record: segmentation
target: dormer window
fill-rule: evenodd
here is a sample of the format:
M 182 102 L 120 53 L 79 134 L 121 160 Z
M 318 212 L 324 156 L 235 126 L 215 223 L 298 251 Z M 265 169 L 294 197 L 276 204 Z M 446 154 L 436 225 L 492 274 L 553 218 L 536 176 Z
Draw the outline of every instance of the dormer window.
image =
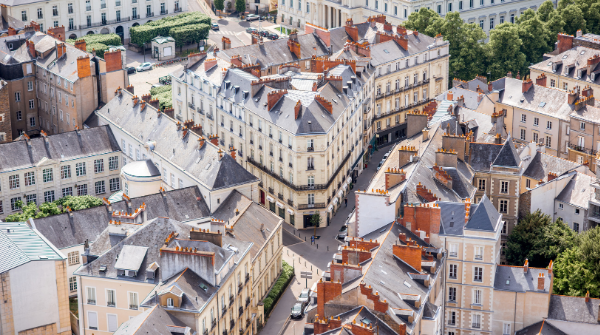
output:
M 167 307 L 172 308 L 174 307 L 173 299 L 171 298 L 167 298 Z

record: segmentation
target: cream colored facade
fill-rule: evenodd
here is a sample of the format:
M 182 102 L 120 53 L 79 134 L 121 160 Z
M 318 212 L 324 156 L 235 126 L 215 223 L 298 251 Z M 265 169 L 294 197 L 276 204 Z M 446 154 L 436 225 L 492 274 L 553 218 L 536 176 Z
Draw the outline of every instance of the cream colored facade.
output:
M 445 327 L 444 334 L 476 334 L 492 332 L 495 315 L 494 304 L 494 281 L 497 265 L 500 260 L 501 249 L 500 238 L 501 228 L 495 231 L 479 231 L 465 229 L 463 236 L 440 235 L 441 242 L 449 252 L 446 264 L 445 297 Z
M 375 107 L 373 121 L 373 128 L 377 137 L 377 144 L 384 144 L 404 138 L 407 134 L 407 128 L 411 127 L 406 121 L 406 113 L 415 110 L 423 111 L 424 107 L 438 95 L 445 90 L 448 85 L 449 51 L 449 44 L 436 37 L 435 44 L 422 51 L 378 65 L 375 69 Z
M 417 11 L 421 8 L 430 8 L 442 16 L 452 11 L 458 11 L 465 22 L 478 24 L 487 33 L 496 26 L 504 22 L 512 22 L 528 8 L 536 9 L 544 2 L 540 0 L 523 0 L 513 1 L 491 0 L 449 0 L 437 1 L 425 0 L 415 1 L 349 0 L 343 0 L 336 2 L 317 0 L 313 1 L 291 0 L 278 0 L 278 18 L 282 23 L 296 27 L 302 27 L 306 22 L 327 28 L 342 27 L 346 20 L 351 18 L 356 22 L 361 22 L 367 17 L 380 14 L 386 15 L 391 24 L 398 24 L 406 20 L 410 14 Z
M 570 121 L 568 137 L 569 142 L 568 147 L 568 159 L 579 164 L 589 163 L 588 165 L 591 171 L 595 173 L 597 168 L 596 159 L 597 155 L 600 150 L 600 120 L 596 119 L 595 115 L 586 115 L 587 113 L 580 114 L 575 112 L 570 115 Z
M 124 43 L 129 43 L 129 28 L 152 21 L 187 10 L 187 0 L 166 1 L 162 0 L 150 0 L 146 1 L 138 0 L 105 0 L 97 1 L 75 0 L 53 0 L 49 1 L 35 1 L 22 4 L 17 2 L 13 5 L 7 5 L 6 9 L 8 14 L 26 23 L 33 21 L 40 25 L 41 30 L 45 32 L 48 27 L 64 26 L 66 31 L 66 38 L 73 39 L 89 34 L 102 34 L 115 33 L 120 35 Z
M 45 202 L 50 202 L 68 195 L 91 195 L 102 198 L 108 197 L 109 193 L 120 190 L 119 173 L 119 162 L 121 158 L 121 152 L 112 152 L 103 154 L 94 155 L 73 159 L 48 159 L 44 157 L 35 166 L 14 170 L 0 172 L 0 183 L 1 187 L 0 198 L 0 219 L 20 210 L 15 204 L 20 199 L 24 204 L 33 201 L 39 205 Z M 102 171 L 97 170 L 97 166 L 103 166 Z M 116 166 L 108 162 L 116 161 Z M 69 174 L 63 172 L 68 167 Z

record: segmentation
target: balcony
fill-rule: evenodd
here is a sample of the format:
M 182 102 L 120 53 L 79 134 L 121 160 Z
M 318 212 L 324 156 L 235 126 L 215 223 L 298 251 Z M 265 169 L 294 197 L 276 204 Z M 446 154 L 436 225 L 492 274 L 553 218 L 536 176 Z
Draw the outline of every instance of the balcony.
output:
M 280 200 L 284 200 L 283 194 L 279 193 L 278 192 L 278 197 Z
M 217 323 L 216 322 L 216 318 L 213 318 L 211 324 L 211 330 L 215 328 Z
M 129 309 L 134 310 L 138 310 L 139 306 L 137 305 L 129 305 Z
M 148 13 L 146 13 L 146 18 L 154 17 L 154 13 L 152 12 Z
M 102 20 L 101 22 L 91 23 L 91 22 L 87 24 L 83 25 L 79 25 L 79 29 L 86 29 L 88 28 L 99 27 L 114 24 L 130 21 L 132 20 L 132 18 L 130 17 L 124 17 L 114 20 Z M 73 29 L 68 29 L 70 30 L 74 30 L 75 26 L 74 25 Z M 136 19 L 135 16 L 133 19 Z
M 249 283 L 248 282 L 250 278 L 250 277 L 249 273 L 246 273 L 245 279 L 245 283 Z
M 315 170 L 314 165 L 309 165 L 308 167 L 307 165 L 307 170 Z
M 588 149 L 582 146 L 577 145 L 574 143 L 568 142 L 568 147 L 572 150 L 576 151 L 589 155 L 595 156 L 597 153 L 597 151 L 593 149 Z
M 87 302 L 87 304 L 91 305 L 95 305 L 96 304 L 96 300 L 94 299 L 88 299 Z
M 479 329 L 481 328 L 481 324 L 479 323 L 472 323 L 472 328 Z
M 245 306 L 248 307 L 250 303 L 250 298 L 248 297 L 247 296 Z
M 230 306 L 232 306 L 234 302 L 234 296 L 232 293 L 230 296 L 230 300 L 229 298 L 230 302 Z
M 293 201 L 290 199 L 288 199 L 287 202 L 289 206 L 293 207 L 294 205 Z
M 141 18 L 139 14 L 135 14 L 133 15 L 132 15 L 131 19 L 134 20 L 140 19 Z
M 194 109 L 195 109 L 195 106 L 193 102 L 189 102 L 188 104 L 189 108 Z
M 167 15 L 168 13 L 168 9 L 166 10 L 161 10 L 160 15 Z
M 327 207 L 325 203 L 315 203 L 313 204 L 300 204 L 298 205 L 298 209 L 302 210 L 305 209 L 319 209 Z
M 205 114 L 203 110 L 202 111 L 201 107 L 197 107 L 197 112 L 203 115 Z
M 204 329 L 203 334 L 204 335 L 208 335 L 209 332 L 208 329 Z
M 259 182 L 258 186 L 261 187 L 263 187 L 263 182 L 261 182 L 263 181 Z M 245 274 L 248 276 L 249 276 L 249 274 Z
M 291 162 L 287 164 L 290 166 L 288 167 L 293 168 L 293 164 Z
M 234 320 L 230 320 L 230 329 L 233 329 L 235 324 L 235 321 Z
M 226 305 L 225 307 L 224 305 L 222 308 L 222 316 L 225 316 L 227 309 Z
M 174 9 L 174 13 L 182 12 L 183 9 L 181 7 L 177 7 Z
M 312 146 L 308 147 L 307 146 L 307 151 L 310 152 L 314 152 L 314 147 Z
M 403 92 L 410 89 L 419 87 L 428 84 L 430 81 L 430 79 L 425 79 L 425 80 L 410 84 L 402 86 L 400 86 L 394 90 L 390 89 L 390 90 L 383 93 L 381 92 L 376 94 L 376 100 L 379 100 L 392 95 Z
M 383 112 L 377 115 L 375 115 L 372 122 L 374 122 L 381 119 L 392 115 L 399 112 L 408 111 L 414 108 L 415 107 L 425 104 L 431 101 L 433 99 L 428 98 L 426 99 L 420 100 L 416 102 L 411 103 L 402 107 L 395 108 L 391 110 L 388 112 Z M 381 128 L 377 128 L 377 132 L 381 131 Z
M 112 302 L 107 302 L 107 307 L 114 307 L 116 306 L 114 301 Z
M 238 294 L 240 294 L 242 292 L 243 284 L 241 281 L 238 285 Z
M 212 113 L 208 113 L 207 116 L 208 119 L 213 120 L 214 120 L 213 117 Z
M 268 192 L 272 194 L 274 194 L 274 189 L 272 187 L 268 187 Z
M 239 307 L 239 316 L 242 316 L 243 312 L 243 307 Z

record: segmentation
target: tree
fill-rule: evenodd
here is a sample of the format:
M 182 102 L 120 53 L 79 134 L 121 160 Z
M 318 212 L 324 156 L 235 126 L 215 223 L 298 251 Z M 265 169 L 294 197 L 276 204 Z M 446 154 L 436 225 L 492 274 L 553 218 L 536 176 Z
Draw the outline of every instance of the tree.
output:
M 216 10 L 223 11 L 224 7 L 224 0 L 214 0 L 214 5 Z
M 423 6 L 418 12 L 414 12 L 410 14 L 408 18 L 404 23 L 405 27 L 408 29 L 415 30 L 419 32 L 430 36 L 434 36 L 437 34 L 430 32 L 432 31 L 427 32 L 427 28 L 431 25 L 436 21 L 442 18 L 434 11 Z
M 570 4 L 565 9 L 560 12 L 564 22 L 564 26 L 563 28 L 565 33 L 573 35 L 580 29 L 584 32 L 586 31 L 586 22 L 582 10 L 575 4 Z
M 241 12 L 239 13 L 244 13 L 246 9 L 246 5 L 245 0 L 236 0 L 235 5 L 236 11 Z
M 589 32 L 595 34 L 600 34 L 600 2 L 598 2 L 591 5 L 588 15 L 586 17 L 586 26 Z
M 551 217 L 538 211 L 534 213 L 530 213 L 518 223 L 512 231 L 508 238 L 505 251 L 506 259 L 510 265 L 524 265 L 525 259 L 529 259 L 529 265 L 535 267 L 546 267 L 550 262 L 558 257 L 564 251 L 575 246 L 578 238 L 576 234 L 560 219 L 552 222 Z
M 563 32 L 565 23 L 559 11 L 553 11 L 550 15 L 548 20 L 545 25 L 550 37 L 550 41 L 549 42 L 552 46 L 556 42 L 558 33 Z
M 488 72 L 491 73 L 492 78 L 499 78 L 505 76 L 508 71 L 515 73 L 520 72 L 524 74 L 527 69 L 526 56 L 521 50 L 523 43 L 519 36 L 517 25 L 509 23 L 502 23 L 490 32 L 490 40 L 487 46 L 490 53 Z
M 17 201 L 17 207 L 21 208 L 21 212 L 12 214 L 6 217 L 5 221 L 10 222 L 19 222 L 26 221 L 30 218 L 38 218 L 61 214 L 67 211 L 67 206 L 73 210 L 78 210 L 102 205 L 102 200 L 89 195 L 87 196 L 67 196 L 53 202 L 42 203 L 39 207 L 34 202 L 30 202 L 26 205 L 24 207 L 22 201 Z
M 549 44 L 550 38 L 548 31 L 542 21 L 536 16 L 534 10 L 528 9 L 519 17 L 517 26 L 519 37 L 522 42 L 521 50 L 525 55 L 528 63 L 537 63 L 543 60 L 543 54 L 552 50 Z
M 541 21 L 546 22 L 550 19 L 550 15 L 555 11 L 554 6 L 554 5 L 551 0 L 548 0 L 541 4 L 537 12 L 537 16 Z
M 197 43 L 198 47 L 201 41 L 207 38 L 209 32 L 210 26 L 203 23 L 198 24 L 194 24 L 172 28 L 169 32 L 169 35 L 174 38 L 176 43 L 176 47 L 180 47 L 180 51 L 184 45 L 191 43 Z

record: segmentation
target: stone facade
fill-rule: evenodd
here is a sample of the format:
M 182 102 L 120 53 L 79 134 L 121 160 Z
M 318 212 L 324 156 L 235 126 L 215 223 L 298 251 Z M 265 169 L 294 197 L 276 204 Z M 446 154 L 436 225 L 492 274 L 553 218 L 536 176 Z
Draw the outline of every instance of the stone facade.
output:
M 10 105 L 11 107 L 10 99 L 9 88 L 6 82 L 0 79 L 0 143 L 8 142 L 12 141 L 13 137 L 12 138 L 11 114 Z

